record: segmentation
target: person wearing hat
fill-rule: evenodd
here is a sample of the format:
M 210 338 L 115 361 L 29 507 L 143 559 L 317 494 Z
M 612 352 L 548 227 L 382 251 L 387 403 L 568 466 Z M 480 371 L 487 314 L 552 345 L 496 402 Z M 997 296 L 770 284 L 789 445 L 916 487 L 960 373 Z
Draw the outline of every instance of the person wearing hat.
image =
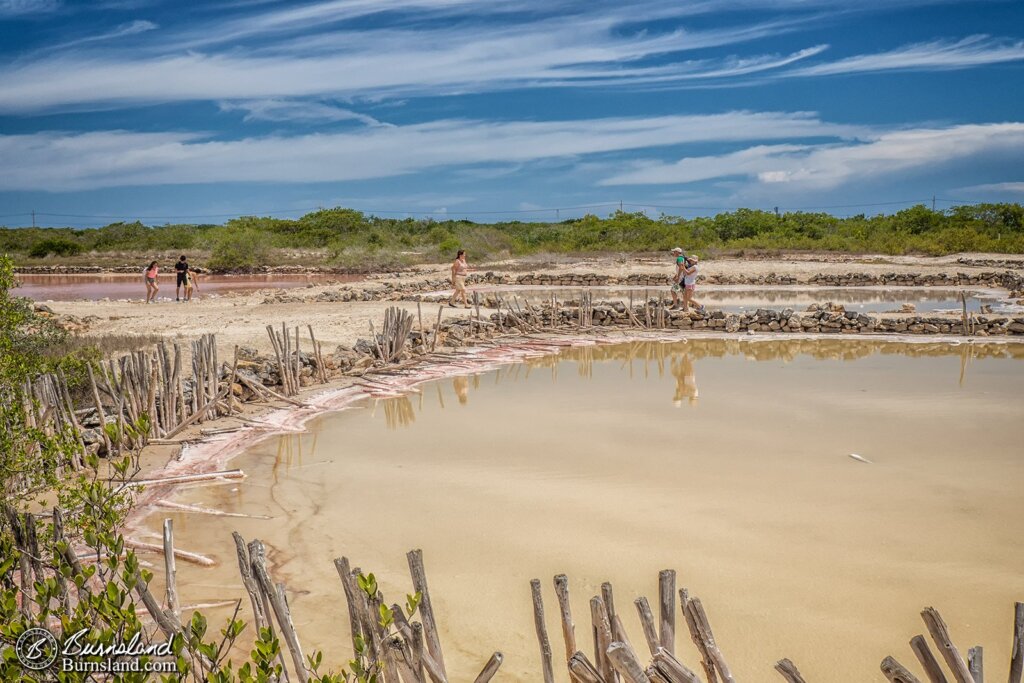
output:
M 675 257 L 675 263 L 676 269 L 672 281 L 671 294 L 672 292 L 672 302 L 671 309 L 675 310 L 681 307 L 683 290 L 683 281 L 685 274 L 686 262 L 686 258 L 681 247 L 676 247 L 671 250 L 671 254 Z
M 696 282 L 698 275 L 698 269 L 699 257 L 695 254 L 691 254 L 688 258 L 684 259 L 683 272 L 683 285 L 684 289 L 683 298 L 683 310 L 688 312 L 690 304 L 693 304 L 698 312 L 703 314 L 705 311 L 705 307 L 693 298 L 695 291 Z

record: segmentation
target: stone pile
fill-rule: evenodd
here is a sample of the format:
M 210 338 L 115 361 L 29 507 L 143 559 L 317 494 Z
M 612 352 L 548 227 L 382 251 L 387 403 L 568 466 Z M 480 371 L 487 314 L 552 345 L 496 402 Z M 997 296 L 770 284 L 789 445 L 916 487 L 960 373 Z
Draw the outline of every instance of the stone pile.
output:
M 57 314 L 47 305 L 38 303 L 33 305 L 33 309 L 38 316 L 42 318 L 52 320 L 66 331 L 74 333 L 87 331 L 91 325 L 99 320 L 99 317 L 95 315 L 77 316 L 70 314 Z
M 728 314 L 722 311 L 695 311 L 665 310 L 666 327 L 678 329 L 706 329 L 734 333 L 740 332 L 821 333 L 848 334 L 873 333 L 964 335 L 962 318 L 908 315 L 897 317 L 877 317 L 851 311 L 844 311 L 841 306 L 815 304 L 802 314 L 790 308 L 779 310 L 762 308 L 742 314 Z M 659 304 L 656 300 L 644 305 L 634 306 L 632 318 L 623 302 L 600 303 L 593 305 L 591 317 L 593 325 L 605 327 L 635 327 L 637 322 L 655 318 L 647 315 L 647 310 L 656 308 Z M 1024 317 L 988 316 L 975 316 L 967 333 L 973 336 L 1004 336 L 1024 335 Z M 579 325 L 581 307 L 575 302 L 560 304 L 554 326 Z M 554 310 L 549 304 L 540 306 L 541 327 L 552 327 Z M 501 316 L 500 322 L 503 327 L 515 327 L 517 322 Z M 499 313 L 490 315 L 491 322 L 499 324 Z

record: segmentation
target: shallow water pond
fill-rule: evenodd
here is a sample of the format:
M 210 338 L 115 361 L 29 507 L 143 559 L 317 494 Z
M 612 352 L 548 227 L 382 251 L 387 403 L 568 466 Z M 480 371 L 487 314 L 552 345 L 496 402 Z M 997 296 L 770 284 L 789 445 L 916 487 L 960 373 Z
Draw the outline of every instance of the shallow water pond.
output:
M 586 347 L 485 373 L 423 384 L 409 397 L 362 401 L 358 409 L 323 415 L 309 423 L 309 432 L 269 438 L 232 461 L 249 475 L 245 481 L 183 490 L 177 500 L 248 516 L 230 518 L 161 510 L 150 517 L 151 529 L 171 515 L 180 548 L 213 554 L 221 564 L 213 569 L 178 563 L 179 589 L 186 602 L 242 597 L 230 530 L 266 541 L 275 579 L 288 583 L 292 614 L 307 647 L 325 647 L 327 660 L 338 664 L 348 655 L 347 612 L 332 558 L 345 554 L 366 571 L 376 572 L 386 596 L 399 602 L 410 589 L 404 552 L 422 547 L 452 680 L 472 679 L 492 651 L 505 652 L 502 679 L 539 680 L 540 672 L 528 581 L 542 578 L 556 663 L 562 650 L 551 576 L 568 573 L 579 642 L 590 643 L 588 600 L 606 579 L 614 584 L 616 605 L 636 646 L 644 641 L 631 601 L 641 594 L 656 599 L 658 569 L 677 568 L 680 584 L 701 598 L 737 680 L 772 680 L 775 660 L 792 657 L 809 681 L 881 680 L 877 665 L 887 653 L 914 664 L 907 642 L 924 628 L 917 613 L 930 604 L 942 611 L 960 648 L 984 644 L 987 669 L 1002 673 L 1009 659 L 1013 601 L 1024 599 L 1024 496 L 1024 345 L 982 346 L 827 340 L 705 340 L 664 344 L 652 342 Z M 684 633 L 676 645 L 689 666 L 698 668 L 698 656 Z
M 15 290 L 16 295 L 27 297 L 36 301 L 56 301 L 114 299 L 144 299 L 147 293 L 140 270 L 139 275 L 114 273 L 98 274 L 20 274 L 16 277 L 22 285 Z M 198 283 L 200 296 L 257 290 L 301 287 L 310 284 L 324 284 L 330 282 L 350 282 L 362 280 L 362 276 L 334 274 L 264 274 L 224 275 L 202 274 Z M 173 300 L 175 296 L 176 278 L 172 267 L 165 267 L 158 277 L 159 291 L 159 300 Z

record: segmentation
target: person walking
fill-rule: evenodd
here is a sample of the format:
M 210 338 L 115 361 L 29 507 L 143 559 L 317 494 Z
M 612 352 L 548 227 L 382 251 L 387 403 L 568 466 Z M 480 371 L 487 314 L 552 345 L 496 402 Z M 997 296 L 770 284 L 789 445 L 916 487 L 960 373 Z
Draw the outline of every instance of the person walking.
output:
M 144 279 L 146 287 L 146 304 L 155 302 L 159 287 L 157 281 L 159 269 L 158 262 L 154 259 L 144 271 Z
M 176 301 L 181 301 L 181 292 L 182 288 L 187 288 L 189 265 L 185 255 L 181 255 L 179 260 L 175 263 L 176 279 Z
M 673 310 L 680 308 L 683 296 L 683 284 L 685 264 L 686 258 L 681 247 L 674 247 L 671 252 L 675 259 L 675 271 L 672 280 L 671 292 L 672 296 L 672 303 L 670 308 Z
M 453 286 L 453 293 L 449 301 L 449 307 L 456 307 L 456 301 L 461 298 L 464 308 L 471 308 L 468 302 L 466 286 L 466 277 L 470 269 L 467 264 L 465 250 L 459 249 L 456 258 L 453 262 L 451 269 L 451 279 Z
M 197 271 L 193 269 L 188 269 L 186 272 L 185 297 L 186 302 L 191 301 L 193 292 L 193 290 L 199 292 Z
M 688 311 L 691 304 L 695 305 L 698 312 L 703 314 L 705 311 L 705 307 L 693 298 L 695 292 L 698 275 L 699 256 L 692 254 L 684 261 L 684 275 L 683 284 L 684 288 L 683 303 L 683 310 Z

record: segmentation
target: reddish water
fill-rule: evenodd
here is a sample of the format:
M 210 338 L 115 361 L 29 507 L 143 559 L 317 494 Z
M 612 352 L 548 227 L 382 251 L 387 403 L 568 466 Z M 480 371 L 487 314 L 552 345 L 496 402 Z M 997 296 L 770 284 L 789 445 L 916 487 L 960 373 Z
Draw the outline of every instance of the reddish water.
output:
M 38 301 L 54 301 L 114 299 L 145 299 L 146 291 L 142 276 L 131 274 L 101 274 L 35 275 L 25 274 L 17 276 L 22 285 L 16 289 L 16 294 Z M 198 283 L 200 295 L 223 294 L 227 292 L 301 287 L 310 284 L 324 284 L 332 282 L 353 282 L 363 279 L 360 275 L 326 274 L 312 274 L 306 275 L 290 274 L 214 275 L 201 275 Z M 158 280 L 160 289 L 158 297 L 174 299 L 175 293 L 175 273 L 160 273 Z

